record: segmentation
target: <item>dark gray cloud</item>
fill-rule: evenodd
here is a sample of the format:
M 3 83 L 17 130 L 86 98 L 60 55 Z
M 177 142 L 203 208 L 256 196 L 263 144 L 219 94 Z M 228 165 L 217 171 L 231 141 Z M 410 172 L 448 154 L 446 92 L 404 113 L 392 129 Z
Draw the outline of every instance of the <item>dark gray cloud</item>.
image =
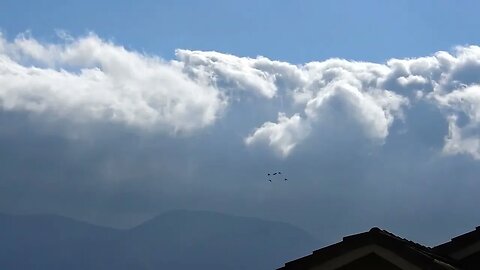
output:
M 437 243 L 480 224 L 480 215 L 476 215 L 479 166 L 480 91 L 475 78 L 480 51 L 477 46 L 459 47 L 453 53 L 439 52 L 431 56 L 413 59 L 393 59 L 384 64 L 366 63 L 335 59 L 298 65 L 258 58 L 243 58 L 219 53 L 179 50 L 176 60 L 168 61 L 134 52 L 91 35 L 61 44 L 43 44 L 30 37 L 20 37 L 14 41 L 1 40 L 0 54 L 0 135 L 0 211 L 15 213 L 57 213 L 97 223 L 120 227 L 131 226 L 160 212 L 176 208 L 205 209 L 285 221 L 304 227 L 326 241 L 334 241 L 346 234 L 380 226 L 428 244 Z M 265 173 L 281 170 L 288 181 L 277 178 L 269 184 Z M 97 49 L 104 54 L 93 54 Z

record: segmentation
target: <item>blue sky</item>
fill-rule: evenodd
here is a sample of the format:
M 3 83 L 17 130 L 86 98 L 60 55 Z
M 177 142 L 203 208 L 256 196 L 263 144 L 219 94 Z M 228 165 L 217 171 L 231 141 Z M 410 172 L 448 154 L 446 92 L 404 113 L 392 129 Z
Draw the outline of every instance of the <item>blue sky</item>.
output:
M 171 58 L 175 49 L 180 48 L 200 50 L 213 50 L 243 56 L 253 56 L 262 55 L 275 59 L 298 63 L 337 57 L 366 61 L 384 61 L 393 57 L 414 57 L 426 55 L 439 50 L 447 50 L 456 45 L 476 44 L 480 41 L 476 30 L 480 25 L 475 15 L 480 5 L 475 1 L 397 1 L 393 2 L 377 1 L 247 1 L 92 1 L 7 1 L 2 1 L 2 14 L 0 21 L 2 29 L 11 36 L 30 29 L 38 38 L 48 40 L 55 37 L 54 29 L 65 30 L 74 35 L 80 35 L 92 31 L 105 38 L 111 39 L 130 48 Z
M 431 1 L 156 1 L 7 1 L 0 3 L 0 188 L 0 211 L 11 213 L 55 213 L 110 226 L 128 227 L 164 211 L 181 208 L 210 210 L 288 222 L 306 229 L 325 241 L 336 241 L 342 236 L 379 226 L 426 244 L 435 244 L 480 225 L 480 217 L 477 213 L 480 165 L 480 38 L 477 2 Z M 279 169 L 291 180 L 267 182 L 266 173 Z

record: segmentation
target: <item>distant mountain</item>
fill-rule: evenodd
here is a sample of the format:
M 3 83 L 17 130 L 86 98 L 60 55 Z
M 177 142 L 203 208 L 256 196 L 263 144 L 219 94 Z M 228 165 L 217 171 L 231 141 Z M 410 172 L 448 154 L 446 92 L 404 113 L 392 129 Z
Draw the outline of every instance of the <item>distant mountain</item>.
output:
M 235 216 L 204 211 L 193 211 L 179 210 L 165 213 L 131 229 L 120 230 L 97 226 L 63 217 L 50 215 L 41 215 L 21 216 L 0 214 L 0 269 L 47 269 L 51 270 L 64 269 L 74 270 L 79 269 L 181 269 L 273 269 L 282 265 L 287 261 L 308 253 L 322 245 L 306 232 L 286 223 L 267 221 L 261 219 Z
M 102 250 L 100 246 L 108 247 L 112 241 L 121 237 L 122 232 L 115 229 L 101 227 L 59 216 L 51 215 L 33 215 L 29 216 L 11 215 L 0 214 L 0 269 L 87 269 L 94 253 L 101 254 Z

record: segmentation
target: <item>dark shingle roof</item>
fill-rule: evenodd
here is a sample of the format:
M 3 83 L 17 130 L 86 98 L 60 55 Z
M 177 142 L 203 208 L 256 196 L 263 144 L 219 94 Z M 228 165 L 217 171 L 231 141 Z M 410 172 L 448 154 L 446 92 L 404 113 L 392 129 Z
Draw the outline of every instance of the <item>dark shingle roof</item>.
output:
M 315 265 L 321 264 L 355 249 L 372 244 L 376 244 L 393 252 L 404 259 L 423 269 L 458 269 L 453 261 L 434 252 L 432 248 L 427 247 L 395 235 L 385 230 L 374 227 L 370 231 L 349 236 L 344 237 L 342 241 L 315 251 L 310 255 L 298 259 L 287 263 L 281 269 L 285 270 L 298 269 L 306 269 Z
M 451 241 L 445 243 L 437 246 L 432 249 L 437 253 L 445 256 L 459 250 L 476 242 L 480 241 L 480 226 L 475 229 L 476 230 L 461 235 L 453 238 L 452 237 Z

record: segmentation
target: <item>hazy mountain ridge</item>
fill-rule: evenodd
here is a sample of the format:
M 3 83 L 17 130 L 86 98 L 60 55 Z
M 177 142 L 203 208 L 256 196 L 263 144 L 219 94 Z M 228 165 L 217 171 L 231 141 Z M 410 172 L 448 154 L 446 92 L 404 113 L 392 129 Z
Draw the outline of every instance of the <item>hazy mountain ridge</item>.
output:
M 19 216 L 0 214 L 0 268 L 31 269 L 185 269 L 194 267 L 198 269 L 270 269 L 280 266 L 286 261 L 308 253 L 322 245 L 305 231 L 287 223 L 268 221 L 256 218 L 234 216 L 205 211 L 176 210 L 162 214 L 131 229 L 121 230 L 97 226 L 63 217 L 50 215 Z

